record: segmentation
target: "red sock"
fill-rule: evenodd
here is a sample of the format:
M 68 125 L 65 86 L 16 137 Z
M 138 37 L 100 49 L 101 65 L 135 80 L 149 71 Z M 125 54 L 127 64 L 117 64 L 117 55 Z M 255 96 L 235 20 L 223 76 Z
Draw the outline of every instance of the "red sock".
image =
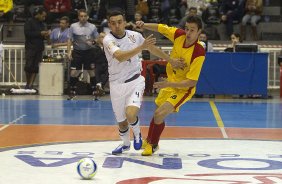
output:
M 153 130 L 151 134 L 150 141 L 150 143 L 154 145 L 158 145 L 159 140 L 162 133 L 165 127 L 165 123 L 164 122 L 160 124 L 155 124 Z
M 154 125 L 154 119 L 153 117 L 150 123 L 148 134 L 147 139 L 148 142 L 150 143 L 152 135 L 152 134 L 154 127 L 155 123 Z

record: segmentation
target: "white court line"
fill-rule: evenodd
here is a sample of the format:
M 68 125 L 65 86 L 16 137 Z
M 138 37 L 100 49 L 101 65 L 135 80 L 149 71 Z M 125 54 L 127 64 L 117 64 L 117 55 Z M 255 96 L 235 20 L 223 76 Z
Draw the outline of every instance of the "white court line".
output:
M 10 126 L 9 123 L 8 125 L 4 125 L 4 126 L 0 128 L 0 132 L 1 131 L 5 129 Z
M 228 138 L 228 136 L 226 132 L 224 127 L 220 127 L 221 132 L 224 138 Z
M 16 123 L 18 121 L 22 119 L 23 119 L 23 117 L 27 116 L 24 114 L 20 116 L 19 117 L 12 121 L 0 128 L 0 132 L 1 131 L 7 128 L 11 125 Z

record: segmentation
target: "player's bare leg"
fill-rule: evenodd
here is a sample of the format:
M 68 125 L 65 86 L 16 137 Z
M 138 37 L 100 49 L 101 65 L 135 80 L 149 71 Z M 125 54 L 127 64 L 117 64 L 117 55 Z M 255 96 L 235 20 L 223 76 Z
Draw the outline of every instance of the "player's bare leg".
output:
M 127 120 L 129 124 L 133 131 L 134 141 L 134 149 L 136 150 L 140 150 L 142 146 L 142 138 L 140 128 L 140 124 L 138 116 L 139 110 L 139 108 L 135 106 L 128 106 L 126 109 L 126 114 Z
M 119 122 L 119 135 L 121 139 L 124 142 L 121 144 L 116 148 L 112 152 L 113 155 L 115 155 L 123 153 L 124 151 L 128 151 L 130 148 L 130 131 L 127 120 L 126 120 L 122 122 Z

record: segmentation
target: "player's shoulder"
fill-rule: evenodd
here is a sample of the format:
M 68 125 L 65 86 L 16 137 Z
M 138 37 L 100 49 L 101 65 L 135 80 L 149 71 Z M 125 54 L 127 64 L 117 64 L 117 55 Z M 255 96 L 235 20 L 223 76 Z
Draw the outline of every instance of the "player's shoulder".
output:
M 116 40 L 116 39 L 111 33 L 107 33 L 103 39 L 103 44 L 106 44 L 110 42 L 115 42 Z
M 127 35 L 133 35 L 139 37 L 143 37 L 142 34 L 136 31 L 128 30 L 126 30 Z
M 115 38 L 111 33 L 107 33 L 103 39 L 104 40 L 115 39 Z
M 204 56 L 205 56 L 206 53 L 205 50 L 204 46 L 198 41 L 195 43 L 194 51 L 193 55 L 195 55 L 195 57 Z
M 174 37 L 174 39 L 178 38 L 182 36 L 185 36 L 186 34 L 187 33 L 183 30 L 179 28 L 175 28 Z

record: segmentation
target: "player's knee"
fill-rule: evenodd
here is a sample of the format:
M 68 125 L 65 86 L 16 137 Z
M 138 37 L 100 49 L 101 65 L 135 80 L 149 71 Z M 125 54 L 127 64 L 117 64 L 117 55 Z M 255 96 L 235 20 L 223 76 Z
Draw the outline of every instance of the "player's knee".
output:
M 136 121 L 138 111 L 134 108 L 133 109 L 131 108 L 127 108 L 126 113 L 126 117 L 128 122 L 133 123 Z
M 153 122 L 157 123 L 161 123 L 163 120 L 166 114 L 165 111 L 158 109 L 157 109 L 154 114 L 154 119 L 155 121 Z
M 132 114 L 128 113 L 126 114 L 127 120 L 127 121 L 131 123 L 136 121 L 136 114 Z
M 128 129 L 128 122 L 126 121 L 122 121 L 124 122 L 119 122 L 119 129 L 120 131 L 124 131 Z

